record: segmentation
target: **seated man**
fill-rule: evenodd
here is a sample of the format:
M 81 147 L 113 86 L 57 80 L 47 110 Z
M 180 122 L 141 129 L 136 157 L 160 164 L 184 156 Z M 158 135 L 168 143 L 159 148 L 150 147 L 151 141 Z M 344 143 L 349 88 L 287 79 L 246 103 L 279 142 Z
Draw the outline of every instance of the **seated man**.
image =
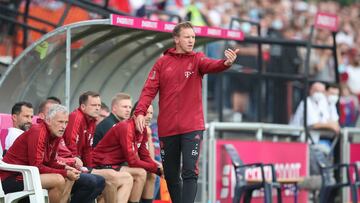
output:
M 94 135 L 96 118 L 98 117 L 101 105 L 100 95 L 96 92 L 88 91 L 80 95 L 79 100 L 79 107 L 70 114 L 69 119 L 69 123 L 64 133 L 64 139 L 66 146 L 74 157 L 79 157 L 83 162 L 85 167 L 92 167 L 92 156 L 93 152 L 92 143 Z M 99 175 L 105 178 L 106 182 L 104 193 L 105 202 L 116 202 L 127 203 L 133 184 L 133 177 L 128 173 L 115 171 L 111 169 L 93 169 L 89 168 L 91 174 Z
M 50 109 L 46 117 L 45 121 L 40 121 L 39 125 L 34 125 L 27 131 L 18 137 L 14 143 L 10 148 L 4 157 L 3 161 L 10 164 L 15 164 L 35 166 L 39 169 L 41 182 L 43 188 L 48 190 L 50 202 L 55 203 L 69 199 L 69 192 L 64 193 L 64 191 L 69 191 L 74 181 L 78 179 L 80 175 L 80 172 L 74 168 L 66 165 L 59 164 L 56 159 L 57 148 L 60 140 L 63 135 L 68 119 L 68 113 L 65 107 L 60 105 L 53 105 Z M 21 174 L 12 172 L 0 171 L 0 175 L 4 192 L 7 193 L 23 190 L 23 184 Z
M 70 203 L 85 202 L 93 202 L 95 198 L 96 198 L 103 192 L 105 185 L 105 179 L 98 175 L 91 174 L 85 173 L 81 173 L 79 179 L 75 181 L 75 182 L 72 188 L 71 193 L 72 194 Z M 75 168 L 81 171 L 83 166 L 82 161 L 77 157 L 73 157 L 71 153 L 67 148 L 64 142 L 63 138 L 60 139 L 58 150 L 58 158 L 57 156 L 58 161 L 74 167 Z M 45 115 L 47 115 L 49 110 L 51 106 L 55 104 L 60 104 L 57 100 L 52 99 L 48 99 L 41 103 L 39 107 L 39 112 L 38 114 L 39 118 L 45 120 Z
M 338 114 L 336 105 L 339 100 L 340 90 L 339 86 L 334 84 L 331 84 L 327 86 L 326 91 L 326 95 L 328 104 L 329 112 L 329 120 L 338 123 L 339 121 L 339 114 Z
M 148 187 L 154 187 L 155 178 L 149 173 L 147 179 L 152 181 L 146 181 L 146 171 L 161 176 L 163 172 L 162 166 L 157 164 L 150 156 L 150 154 L 147 148 L 148 139 L 148 135 L 146 131 L 142 133 L 136 130 L 134 119 L 129 119 L 118 123 L 108 131 L 95 148 L 93 156 L 93 163 L 96 168 L 112 168 L 116 170 L 129 172 L 133 176 L 135 181 L 133 189 L 130 196 L 129 202 L 140 202 L 147 203 L 152 202 L 153 196 L 153 189 L 149 190 Z
M 151 127 L 151 123 L 153 116 L 153 107 L 151 104 L 148 109 L 146 114 L 145 119 L 146 128 L 148 136 L 148 149 L 151 157 L 158 165 L 162 165 L 161 163 L 160 150 L 160 146 L 159 139 L 157 134 L 157 129 L 154 129 L 156 132 L 153 132 Z M 154 174 L 150 173 L 148 173 L 147 178 L 147 180 L 143 193 L 148 194 L 153 194 L 153 199 L 157 199 L 156 198 L 160 189 L 160 177 L 159 177 Z M 130 115 L 133 115 L 135 108 L 134 108 Z M 135 107 L 137 106 L 137 103 L 135 103 Z
M 330 109 L 336 110 L 335 105 L 337 98 L 328 99 L 327 95 L 333 95 L 333 90 L 331 90 L 331 93 L 326 93 L 326 88 L 324 84 L 320 82 L 316 82 L 311 85 L 309 92 L 309 95 L 306 100 L 307 104 L 307 126 L 314 130 L 327 130 L 339 135 L 340 131 L 340 126 L 338 122 L 338 116 Z M 330 156 L 331 148 L 329 144 L 324 144 L 324 141 L 320 140 L 320 135 L 333 135 L 332 133 L 328 132 L 323 133 L 318 131 L 310 131 L 310 134 L 313 141 L 313 145 L 310 145 L 310 177 L 305 179 L 299 186 L 301 188 L 313 190 L 320 189 L 321 183 L 320 170 L 319 163 L 319 159 L 322 159 L 330 164 L 331 164 Z M 291 124 L 299 126 L 304 126 L 304 102 L 302 101 L 299 105 L 292 120 L 290 123 Z
M 117 93 L 113 98 L 111 104 L 111 114 L 96 126 L 94 137 L 93 147 L 95 147 L 100 140 L 101 140 L 111 127 L 112 127 L 117 123 L 119 122 L 130 118 L 130 116 L 132 105 L 131 96 L 125 93 Z
M 340 127 L 338 122 L 331 119 L 329 107 L 325 94 L 325 85 L 320 82 L 316 82 L 310 86 L 309 95 L 306 100 L 307 104 L 307 126 L 312 129 L 319 130 L 328 130 L 332 131 L 336 134 L 339 134 L 340 130 Z M 291 121 L 290 124 L 299 126 L 303 126 L 304 120 L 304 103 L 302 100 L 295 112 L 294 116 Z M 311 134 L 316 144 L 319 139 L 319 133 L 313 133 Z

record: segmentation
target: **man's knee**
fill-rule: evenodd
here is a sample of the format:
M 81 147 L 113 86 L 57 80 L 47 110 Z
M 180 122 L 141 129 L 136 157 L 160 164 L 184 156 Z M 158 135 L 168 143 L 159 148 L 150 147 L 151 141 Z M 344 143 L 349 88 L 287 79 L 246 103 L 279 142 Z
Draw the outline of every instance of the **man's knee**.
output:
M 135 172 L 132 174 L 134 178 L 134 179 L 143 181 L 144 183 L 145 181 L 147 176 L 147 172 L 143 169 L 141 168 L 137 168 Z
M 133 184 L 134 179 L 131 175 L 130 173 L 124 172 L 118 172 L 121 173 L 121 179 L 124 184 L 128 186 L 132 186 Z
M 150 182 L 155 183 L 155 182 L 157 175 L 152 173 L 147 173 L 147 182 Z
M 64 187 L 65 185 L 65 179 L 62 175 L 58 174 L 54 174 L 53 178 L 52 179 L 53 182 L 56 187 Z

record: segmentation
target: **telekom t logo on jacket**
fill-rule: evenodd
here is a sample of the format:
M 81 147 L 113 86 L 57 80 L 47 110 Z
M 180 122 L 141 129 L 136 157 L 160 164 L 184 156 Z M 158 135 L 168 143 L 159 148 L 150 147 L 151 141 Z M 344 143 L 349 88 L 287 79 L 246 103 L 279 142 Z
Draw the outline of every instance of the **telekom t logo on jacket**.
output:
M 186 78 L 188 78 L 195 72 L 191 71 L 185 71 L 184 74 Z
M 192 71 L 193 69 L 193 64 L 190 62 L 187 67 L 186 69 L 188 70 L 184 72 L 185 78 L 189 78 L 194 72 Z

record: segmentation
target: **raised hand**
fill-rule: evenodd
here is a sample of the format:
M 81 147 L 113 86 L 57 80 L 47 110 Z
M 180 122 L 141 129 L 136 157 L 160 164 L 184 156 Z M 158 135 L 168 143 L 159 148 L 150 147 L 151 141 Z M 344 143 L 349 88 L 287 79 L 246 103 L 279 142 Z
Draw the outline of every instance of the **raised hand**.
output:
M 226 62 L 225 60 L 224 65 L 229 66 L 231 66 L 234 62 L 236 60 L 237 54 L 239 51 L 239 49 L 234 50 L 230 49 L 226 49 L 224 52 L 225 58 L 226 56 Z

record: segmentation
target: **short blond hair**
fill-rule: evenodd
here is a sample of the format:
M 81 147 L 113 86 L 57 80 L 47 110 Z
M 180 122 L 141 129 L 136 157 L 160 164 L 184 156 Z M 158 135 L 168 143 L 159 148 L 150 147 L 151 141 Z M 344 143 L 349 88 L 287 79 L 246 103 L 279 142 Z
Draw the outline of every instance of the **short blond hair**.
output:
M 112 99 L 111 105 L 112 109 L 116 103 L 122 100 L 131 100 L 131 96 L 129 94 L 123 93 L 117 93 Z
M 180 34 L 181 29 L 184 29 L 189 28 L 193 29 L 193 24 L 192 26 L 191 22 L 187 21 L 186 22 L 182 22 L 177 24 L 174 28 L 172 32 L 173 37 L 181 35 Z

